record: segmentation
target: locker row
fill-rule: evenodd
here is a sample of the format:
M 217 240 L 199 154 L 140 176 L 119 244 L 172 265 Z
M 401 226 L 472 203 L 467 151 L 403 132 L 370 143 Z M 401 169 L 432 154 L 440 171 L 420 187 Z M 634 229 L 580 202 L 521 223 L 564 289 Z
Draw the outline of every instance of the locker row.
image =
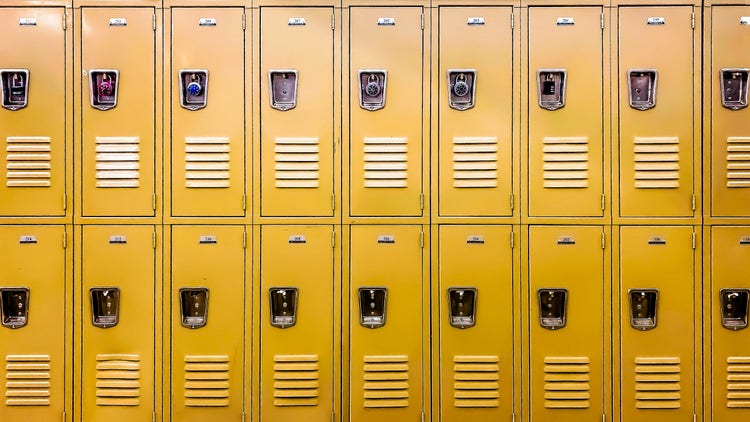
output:
M 750 343 L 747 317 L 750 276 L 740 263 L 750 262 L 750 226 L 654 226 L 370 225 L 348 226 L 324 225 L 84 225 L 0 226 L 0 303 L 2 307 L 0 417 L 4 421 L 266 421 L 499 421 L 725 421 L 750 419 Z
M 0 160 L 0 218 L 9 223 L 30 216 L 46 223 L 109 224 L 128 218 L 151 224 L 215 222 L 220 219 L 257 224 L 315 220 L 319 223 L 386 223 L 394 217 L 456 224 L 475 217 L 491 223 L 554 224 L 583 221 L 593 224 L 733 224 L 750 222 L 750 139 L 747 102 L 750 46 L 750 9 L 748 5 L 650 2 L 525 2 L 482 1 L 480 6 L 463 6 L 463 1 L 346 2 L 306 1 L 267 2 L 209 1 L 87 0 L 74 4 L 53 0 L 43 2 L 13 0 L 0 7 L 0 24 L 4 37 L 15 41 L 0 46 L 0 135 L 6 149 Z

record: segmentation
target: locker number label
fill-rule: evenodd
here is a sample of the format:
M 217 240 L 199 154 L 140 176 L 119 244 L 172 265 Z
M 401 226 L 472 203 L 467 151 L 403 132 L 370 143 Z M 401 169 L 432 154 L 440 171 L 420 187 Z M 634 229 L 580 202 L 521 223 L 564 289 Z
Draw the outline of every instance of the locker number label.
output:
M 36 244 L 37 240 L 36 236 L 32 235 L 22 235 L 21 237 L 20 235 L 19 243 L 22 244 Z
M 120 235 L 112 235 L 114 236 L 110 236 L 109 241 L 110 244 L 125 244 L 127 243 L 126 236 Z

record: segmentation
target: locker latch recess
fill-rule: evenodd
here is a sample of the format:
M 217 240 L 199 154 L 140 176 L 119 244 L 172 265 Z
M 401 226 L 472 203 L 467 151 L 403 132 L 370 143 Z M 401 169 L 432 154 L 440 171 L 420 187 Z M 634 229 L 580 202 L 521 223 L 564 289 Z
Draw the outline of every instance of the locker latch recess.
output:
M 298 75 L 297 70 L 269 70 L 270 92 L 270 106 L 274 109 L 284 111 L 292 109 L 296 107 L 297 97 Z
M 538 93 L 539 106 L 544 109 L 553 111 L 565 107 L 565 96 L 567 71 L 564 69 L 540 69 L 537 71 Z
M 360 315 L 360 324 L 365 327 L 373 329 L 384 326 L 386 317 L 387 289 L 382 287 L 360 287 L 358 293 L 359 293 Z
M 114 69 L 93 69 L 89 71 L 90 89 L 90 99 L 91 107 L 100 110 L 105 111 L 116 107 L 118 99 L 119 79 L 119 71 Z
M 181 316 L 181 323 L 183 327 L 194 329 L 201 328 L 207 324 L 209 293 L 209 288 L 198 287 L 200 288 L 183 288 L 179 289 Z
M 656 93 L 658 74 L 657 70 L 653 69 L 628 69 L 628 76 L 629 103 L 632 108 L 643 111 L 655 107 Z
M 296 324 L 296 320 L 298 297 L 298 289 L 294 287 L 285 287 L 281 288 L 269 288 L 271 315 L 271 325 L 282 329 L 291 327 Z
M 448 86 L 449 106 L 454 109 L 459 110 L 466 110 L 474 107 L 475 99 L 476 75 L 476 70 L 472 69 L 450 69 L 448 72 Z
M 559 329 L 565 327 L 566 323 L 566 315 L 567 289 L 539 289 L 537 293 L 539 306 L 540 324 L 543 328 L 553 330 Z
M 448 289 L 448 295 L 450 310 L 450 322 L 451 326 L 462 329 L 471 327 L 475 325 L 476 302 L 477 296 L 477 289 L 472 287 L 456 287 Z
M 632 328 L 645 331 L 655 328 L 657 323 L 657 302 L 659 293 L 657 289 L 629 289 L 628 292 L 630 308 L 630 320 Z
M 9 328 L 14 329 L 26 326 L 28 322 L 29 299 L 30 293 L 29 289 L 24 287 L 13 287 L 11 288 L 0 288 L 0 316 L 2 319 L 2 326 Z
M 120 289 L 115 287 L 106 287 L 102 288 L 91 288 L 90 293 L 92 308 L 92 323 L 95 327 L 104 328 L 110 328 L 116 326 L 119 320 Z
M 180 95 L 181 106 L 186 109 L 193 111 L 205 108 L 207 104 L 208 74 L 208 70 L 204 69 L 183 69 L 179 71 Z
M 732 330 L 740 330 L 746 328 L 748 324 L 748 302 L 750 298 L 750 289 L 720 289 L 721 315 L 722 327 Z
M 726 108 L 733 110 L 738 110 L 747 107 L 748 87 L 748 76 L 750 69 L 721 69 L 721 87 L 722 105 Z
M 28 106 L 29 72 L 27 69 L 2 69 L 0 72 L 0 87 L 2 90 L 2 107 L 6 109 L 14 111 Z
M 385 105 L 386 93 L 386 84 L 387 74 L 386 70 L 359 70 L 358 76 L 359 78 L 359 95 L 361 108 L 371 111 L 382 109 Z

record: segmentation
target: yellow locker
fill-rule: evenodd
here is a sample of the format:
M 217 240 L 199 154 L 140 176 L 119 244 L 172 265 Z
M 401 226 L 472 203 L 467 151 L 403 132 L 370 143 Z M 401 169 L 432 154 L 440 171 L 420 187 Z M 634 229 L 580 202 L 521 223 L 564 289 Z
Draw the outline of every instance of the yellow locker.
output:
M 66 65 L 69 60 L 64 27 L 65 11 L 64 7 L 15 8 L 1 7 L 0 12 L 0 25 L 5 42 L 0 45 L 0 90 L 3 94 L 0 111 L 0 137 L 3 152 L 0 156 L 2 171 L 0 178 L 0 216 L 65 216 L 65 188 L 66 172 L 69 165 L 66 161 L 66 149 L 70 148 L 66 133 L 66 97 L 70 95 L 66 80 Z
M 334 71 L 334 32 L 331 27 L 334 11 L 332 7 L 287 8 L 260 7 L 260 76 L 260 152 L 261 181 L 260 198 L 262 216 L 333 216 L 335 143 L 337 139 L 334 123 L 334 92 L 334 82 L 339 83 Z
M 620 404 L 620 421 L 654 422 L 669 420 L 691 420 L 696 411 L 696 352 L 695 343 L 699 336 L 696 332 L 696 318 L 701 319 L 695 308 L 695 239 L 692 227 L 621 227 L 619 263 L 620 326 L 619 351 L 620 374 L 614 378 L 620 382 L 620 397 L 614 401 Z
M 438 95 L 439 207 L 440 216 L 512 216 L 513 170 L 513 48 L 514 38 L 511 26 L 512 6 L 502 7 L 439 7 Z
M 528 283 L 530 342 L 530 398 L 531 420 L 554 421 L 600 420 L 607 412 L 607 389 L 610 367 L 605 350 L 610 348 L 610 336 L 607 322 L 610 307 L 609 290 L 609 262 L 604 229 L 600 226 L 557 227 L 531 226 L 529 230 L 529 279 Z
M 245 27 L 244 9 L 236 7 L 199 8 L 175 7 L 171 9 L 171 57 L 165 79 L 171 83 L 171 127 L 169 136 L 171 141 L 171 216 L 198 216 L 211 217 L 244 216 L 245 202 L 245 78 L 244 59 Z
M 155 150 L 161 147 L 156 141 L 156 33 L 154 26 L 156 9 L 152 7 L 84 7 L 81 11 L 80 33 L 82 82 L 80 87 L 81 121 L 80 173 L 82 188 L 82 216 L 153 216 L 155 212 Z
M 387 419 L 402 421 L 419 421 L 424 413 L 426 385 L 423 377 L 430 364 L 424 341 L 424 331 L 427 327 L 423 312 L 429 307 L 428 297 L 424 295 L 424 253 L 421 226 L 405 226 L 352 226 L 350 235 L 349 326 L 349 420 L 353 422 L 380 422 Z
M 710 409 L 710 420 L 717 421 L 745 420 L 750 418 L 750 360 L 750 340 L 747 327 L 748 321 L 748 298 L 750 294 L 750 279 L 745 268 L 736 264 L 750 262 L 750 227 L 711 227 L 711 248 L 706 250 L 711 259 L 710 282 L 710 299 L 705 304 L 707 312 L 703 315 L 710 319 L 710 336 L 704 337 L 710 342 L 711 358 L 705 363 L 711 370 L 711 382 L 704 384 L 711 387 L 710 402 L 705 405 L 706 410 Z
M 243 415 L 243 396 L 244 380 L 245 282 L 245 230 L 243 226 L 172 226 L 171 249 L 171 389 L 171 421 L 239 420 Z
M 82 371 L 81 414 L 82 422 L 117 421 L 151 421 L 156 409 L 156 399 L 160 393 L 155 382 L 156 322 L 161 313 L 156 295 L 156 258 L 155 254 L 156 238 L 155 226 L 83 226 L 82 245 L 82 295 L 79 299 L 81 314 L 82 363 L 78 370 Z
M 25 421 L 60 420 L 67 407 L 66 391 L 70 386 L 69 358 L 72 343 L 68 327 L 71 316 L 67 305 L 70 287 L 66 278 L 68 264 L 65 249 L 65 228 L 61 226 L 2 226 L 0 230 L 0 240 L 3 252 L 0 256 L 0 306 L 0 357 L 4 361 L 0 370 L 4 388 L 0 405 L 0 419 L 6 421 Z
M 514 302 L 512 231 L 511 226 L 440 226 L 439 231 L 439 270 L 438 277 L 439 323 L 434 325 L 439 331 L 439 360 L 440 373 L 433 377 L 433 388 L 439 390 L 439 421 L 488 421 L 511 420 L 514 414 L 515 380 L 519 375 L 515 365 L 514 328 L 520 305 Z
M 422 7 L 351 7 L 349 29 L 349 188 L 351 216 L 421 216 L 423 205 L 423 164 L 424 144 L 423 133 L 425 124 L 423 111 L 424 75 L 424 11 Z
M 711 154 L 711 216 L 750 217 L 750 154 L 750 131 L 747 124 L 750 114 L 748 107 L 748 75 L 750 71 L 750 50 L 737 47 L 750 45 L 750 32 L 747 25 L 750 25 L 750 6 L 722 6 L 714 5 L 711 9 L 711 68 L 705 70 L 711 74 L 711 85 L 705 89 L 710 97 L 710 112 L 704 109 L 710 126 L 710 146 L 704 149 Z
M 604 152 L 605 144 L 603 74 L 603 30 L 604 8 L 593 7 L 529 7 L 528 12 L 528 159 L 528 193 L 529 215 L 535 217 L 602 217 L 604 210 Z
M 336 406 L 338 345 L 333 341 L 340 326 L 339 314 L 334 310 L 335 299 L 340 293 L 340 288 L 335 276 L 333 226 L 262 226 L 260 256 L 260 369 L 260 416 L 263 421 L 330 420 L 333 413 L 339 413 Z
M 619 7 L 618 20 L 619 146 L 619 196 L 621 217 L 693 217 L 695 208 L 694 185 L 694 112 L 696 76 L 694 72 L 694 51 L 693 6 L 667 6 L 663 7 Z

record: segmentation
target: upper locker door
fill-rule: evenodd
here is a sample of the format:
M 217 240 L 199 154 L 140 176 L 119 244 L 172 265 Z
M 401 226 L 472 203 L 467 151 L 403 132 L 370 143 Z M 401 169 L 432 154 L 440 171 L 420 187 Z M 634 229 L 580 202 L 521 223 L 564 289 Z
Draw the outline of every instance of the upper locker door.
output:
M 262 7 L 260 13 L 260 50 L 261 132 L 260 149 L 261 183 L 260 196 L 262 216 L 333 216 L 334 174 L 334 152 L 336 136 L 334 129 L 334 32 L 332 28 L 333 8 L 328 7 L 310 8 L 292 8 Z
M 602 239 L 604 234 L 602 226 L 564 227 L 531 226 L 529 230 L 529 304 L 531 386 L 530 390 L 531 420 L 570 422 L 582 420 L 600 420 L 605 413 L 605 387 L 610 366 L 605 360 L 604 350 L 609 348 L 609 334 L 605 327 L 605 319 L 608 315 L 609 305 L 607 284 L 609 272 Z
M 171 418 L 176 421 L 239 420 L 243 412 L 244 365 L 245 249 L 245 231 L 243 226 L 172 226 L 171 321 Z
M 219 7 L 215 8 L 171 8 L 171 56 L 167 81 L 171 81 L 171 198 L 172 216 L 210 216 L 215 217 L 244 216 L 245 200 L 245 94 L 244 9 L 237 7 Z
M 0 73 L 3 95 L 0 111 L 0 140 L 3 152 L 0 156 L 0 212 L 0 216 L 63 216 L 65 212 L 65 191 L 66 169 L 66 148 L 70 148 L 66 140 L 66 104 L 67 98 L 66 75 L 66 43 L 63 25 L 65 9 L 61 7 L 15 8 L 2 7 L 0 11 L 0 26 L 5 42 L 0 44 Z
M 715 216 L 750 217 L 750 128 L 748 124 L 750 113 L 748 106 L 748 87 L 750 68 L 750 49 L 738 47 L 750 45 L 750 6 L 727 6 L 713 5 L 711 9 L 711 87 L 707 90 L 711 98 L 711 107 L 710 114 L 705 114 L 710 120 L 711 129 L 710 148 L 704 149 L 711 152 L 711 215 Z
M 511 27 L 512 7 L 439 7 L 439 14 L 439 124 L 439 212 L 441 216 L 508 216 L 512 214 L 511 201 L 513 182 L 513 31 Z
M 63 242 L 65 234 L 63 226 L 0 226 L 0 242 L 3 252 L 0 256 L 0 312 L 2 319 L 0 329 L 0 357 L 2 361 L 3 394 L 0 404 L 0 419 L 7 421 L 30 421 L 59 420 L 65 410 L 67 370 L 66 348 L 71 349 L 72 341 L 65 336 L 70 317 L 66 312 L 66 304 L 69 293 L 66 284 L 66 256 Z
M 334 410 L 334 377 L 337 372 L 338 345 L 334 344 L 334 330 L 341 328 L 334 309 L 334 297 L 340 294 L 334 272 L 333 226 L 263 226 L 261 230 L 260 283 L 261 308 L 260 343 L 260 418 L 265 421 L 330 420 Z
M 519 376 L 514 366 L 514 327 L 520 304 L 513 301 L 515 296 L 510 226 L 440 226 L 440 246 L 438 294 L 440 303 L 439 328 L 440 343 L 439 360 L 440 373 L 433 384 L 440 392 L 439 421 L 465 420 L 474 422 L 511 420 L 514 413 L 514 379 Z
M 424 75 L 424 54 L 423 7 L 351 7 L 349 34 L 349 127 L 349 187 L 351 216 L 421 216 L 423 205 L 423 163 L 424 145 L 423 132 L 425 124 L 423 111 Z
M 604 141 L 603 52 L 602 7 L 529 7 L 528 44 L 529 51 L 527 75 L 528 87 L 528 196 L 530 216 L 549 217 L 603 217 L 602 196 L 604 192 Z
M 81 12 L 81 64 L 84 75 L 81 79 L 81 159 L 79 165 L 82 181 L 82 212 L 84 216 L 154 216 L 156 130 L 155 55 L 156 33 L 154 27 L 155 9 L 151 7 L 118 8 L 84 7 Z M 113 48 L 127 45 L 127 48 Z
M 693 160 L 694 142 L 694 90 L 696 79 L 694 72 L 694 30 L 691 25 L 693 6 L 669 6 L 665 7 L 619 7 L 619 64 L 618 71 L 619 93 L 619 187 L 620 217 L 692 217 L 694 213 L 694 164 Z

